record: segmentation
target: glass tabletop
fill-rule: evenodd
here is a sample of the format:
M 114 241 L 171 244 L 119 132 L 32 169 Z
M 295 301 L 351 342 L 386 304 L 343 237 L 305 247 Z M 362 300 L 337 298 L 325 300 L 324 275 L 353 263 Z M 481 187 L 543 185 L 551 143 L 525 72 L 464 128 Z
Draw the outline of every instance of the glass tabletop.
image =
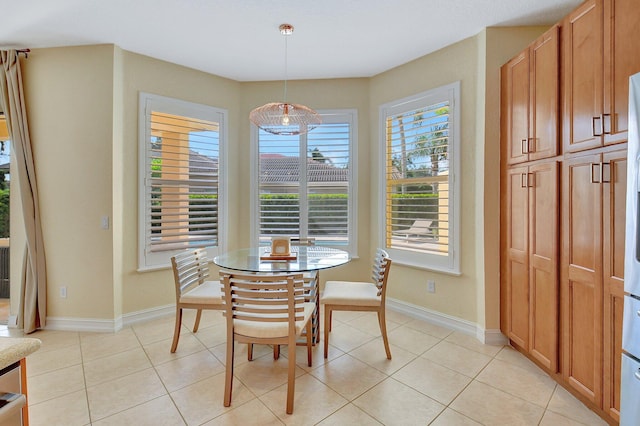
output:
M 217 265 L 226 269 L 254 272 L 303 272 L 331 268 L 345 264 L 351 260 L 348 252 L 332 248 L 316 246 L 291 246 L 291 256 L 296 259 L 281 260 L 277 259 L 264 259 L 270 256 L 270 246 L 246 248 L 228 252 L 215 257 L 212 261 Z

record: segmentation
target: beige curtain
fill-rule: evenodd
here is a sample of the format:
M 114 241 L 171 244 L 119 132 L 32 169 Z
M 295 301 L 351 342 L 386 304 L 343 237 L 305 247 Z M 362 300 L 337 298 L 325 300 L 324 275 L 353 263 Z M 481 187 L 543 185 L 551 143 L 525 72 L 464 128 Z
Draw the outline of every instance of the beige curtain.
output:
M 0 100 L 7 119 L 7 124 L 12 143 L 11 148 L 15 155 L 19 180 L 26 234 L 26 244 L 21 285 L 20 309 L 18 313 L 18 327 L 23 329 L 25 333 L 30 333 L 45 326 L 47 301 L 46 296 L 46 266 L 39 207 L 37 183 L 28 126 L 19 56 L 16 50 L 0 51 Z

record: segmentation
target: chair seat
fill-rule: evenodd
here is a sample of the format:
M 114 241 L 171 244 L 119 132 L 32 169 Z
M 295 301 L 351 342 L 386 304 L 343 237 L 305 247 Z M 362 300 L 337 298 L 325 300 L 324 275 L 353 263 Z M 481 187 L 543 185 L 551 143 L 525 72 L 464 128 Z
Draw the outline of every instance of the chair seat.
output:
M 234 333 L 244 336 L 258 338 L 274 338 L 285 337 L 289 335 L 288 322 L 259 322 L 234 319 Z M 300 335 L 306 324 L 315 310 L 315 303 L 306 302 L 304 305 L 304 319 L 295 322 L 296 331 L 296 335 Z
M 180 296 L 180 303 L 195 303 L 218 304 L 223 304 L 221 287 L 221 283 L 218 281 L 207 281 L 200 285 L 199 285 Z
M 334 305 L 379 306 L 381 303 L 381 298 L 378 294 L 378 289 L 375 284 L 368 282 L 338 281 L 327 281 L 321 299 L 321 304 Z

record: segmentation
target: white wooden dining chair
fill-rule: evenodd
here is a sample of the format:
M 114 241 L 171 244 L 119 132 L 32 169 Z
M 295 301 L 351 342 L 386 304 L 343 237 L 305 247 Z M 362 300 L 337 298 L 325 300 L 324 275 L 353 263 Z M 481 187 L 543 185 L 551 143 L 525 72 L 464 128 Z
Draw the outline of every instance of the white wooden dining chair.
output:
M 392 359 L 388 341 L 385 312 L 386 290 L 389 271 L 392 261 L 386 251 L 377 248 L 372 273 L 372 282 L 336 281 L 327 281 L 321 299 L 321 303 L 324 307 L 324 357 L 327 358 L 328 352 L 329 335 L 331 331 L 332 311 L 369 311 L 376 312 L 382 336 L 387 358 Z
M 175 352 L 177 348 L 181 329 L 183 309 L 196 309 L 197 311 L 193 332 L 197 333 L 203 309 L 209 309 L 220 310 L 224 309 L 220 282 L 206 280 L 209 276 L 208 258 L 205 249 L 192 249 L 181 253 L 171 258 L 176 294 L 176 316 L 174 334 L 171 349 L 171 353 Z
M 266 275 L 239 273 L 220 271 L 227 326 L 226 370 L 224 400 L 224 407 L 230 406 L 232 398 L 234 354 L 235 342 L 253 344 L 288 345 L 288 375 L 286 413 L 292 414 L 294 405 L 296 354 L 296 340 L 306 329 L 307 357 L 308 366 L 312 366 L 311 316 L 315 309 L 315 303 L 305 302 L 303 274 Z

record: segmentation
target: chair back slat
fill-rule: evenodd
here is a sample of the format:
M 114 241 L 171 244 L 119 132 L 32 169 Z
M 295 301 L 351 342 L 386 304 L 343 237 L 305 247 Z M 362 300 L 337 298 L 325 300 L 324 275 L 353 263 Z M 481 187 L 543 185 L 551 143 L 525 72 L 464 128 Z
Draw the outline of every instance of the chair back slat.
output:
M 223 298 L 227 305 L 226 316 L 231 315 L 234 319 L 261 322 L 290 322 L 290 326 L 304 318 L 304 283 L 302 274 L 274 275 L 238 274 L 226 271 L 220 271 L 221 281 L 224 289 Z
M 386 284 L 391 264 L 391 260 L 388 254 L 385 250 L 378 248 L 376 251 L 376 253 L 372 270 L 372 279 L 373 283 L 377 286 L 378 290 L 378 296 L 385 296 L 386 290 Z
M 178 297 L 187 290 L 193 286 L 202 284 L 209 276 L 209 266 L 208 268 L 209 259 L 204 249 L 195 249 L 180 253 L 171 258 L 174 275 L 174 279 L 176 284 L 176 292 Z

